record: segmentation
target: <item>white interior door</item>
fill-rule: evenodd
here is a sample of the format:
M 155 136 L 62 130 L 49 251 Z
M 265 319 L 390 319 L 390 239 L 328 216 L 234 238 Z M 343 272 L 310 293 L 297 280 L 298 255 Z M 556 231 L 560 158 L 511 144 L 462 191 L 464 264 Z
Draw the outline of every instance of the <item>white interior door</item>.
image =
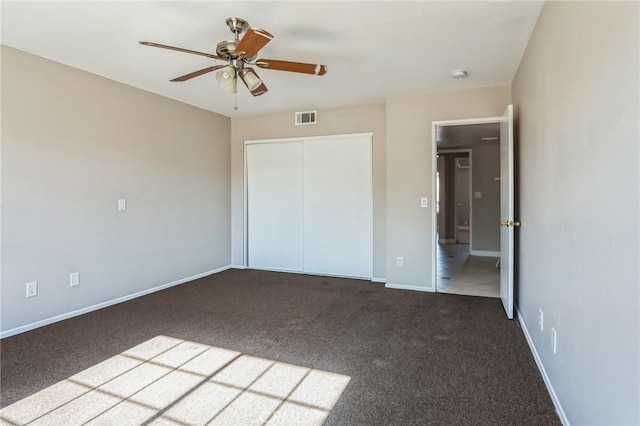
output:
M 304 194 L 303 183 L 303 142 L 283 142 L 281 143 L 264 143 L 247 145 L 246 152 L 247 171 L 248 257 L 248 268 L 263 269 L 303 272 L 303 198 Z
M 514 265 L 514 172 L 513 145 L 513 105 L 508 105 L 500 125 L 500 215 L 501 219 L 500 244 L 501 251 L 500 262 L 500 296 L 508 318 L 513 320 L 514 292 L 514 277 L 513 273 Z
M 305 141 L 304 162 L 304 271 L 311 273 L 370 278 L 372 257 L 372 198 L 371 137 L 356 137 Z

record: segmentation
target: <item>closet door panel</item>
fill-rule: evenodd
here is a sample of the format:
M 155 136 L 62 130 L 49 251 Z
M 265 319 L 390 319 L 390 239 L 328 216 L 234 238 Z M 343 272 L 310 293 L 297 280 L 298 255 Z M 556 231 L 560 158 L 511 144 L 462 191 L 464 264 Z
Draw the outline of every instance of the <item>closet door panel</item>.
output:
M 248 264 L 249 268 L 301 272 L 303 268 L 303 200 L 304 196 L 303 177 L 303 142 L 283 142 L 281 143 L 264 143 L 247 145 L 247 174 L 248 188 L 247 192 L 248 236 Z
M 357 277 L 371 277 L 372 247 L 372 224 L 371 137 L 356 137 L 351 138 L 304 141 L 304 272 Z

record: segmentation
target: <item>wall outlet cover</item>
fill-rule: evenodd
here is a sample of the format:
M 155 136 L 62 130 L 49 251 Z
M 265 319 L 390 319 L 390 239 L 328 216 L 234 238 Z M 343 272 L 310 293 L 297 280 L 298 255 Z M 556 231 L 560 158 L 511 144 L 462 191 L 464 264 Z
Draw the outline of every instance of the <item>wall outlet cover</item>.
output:
M 28 298 L 37 296 L 37 281 L 33 281 L 26 284 L 26 297 Z
M 543 331 L 544 329 L 544 315 L 542 309 L 539 309 L 539 322 L 540 330 Z

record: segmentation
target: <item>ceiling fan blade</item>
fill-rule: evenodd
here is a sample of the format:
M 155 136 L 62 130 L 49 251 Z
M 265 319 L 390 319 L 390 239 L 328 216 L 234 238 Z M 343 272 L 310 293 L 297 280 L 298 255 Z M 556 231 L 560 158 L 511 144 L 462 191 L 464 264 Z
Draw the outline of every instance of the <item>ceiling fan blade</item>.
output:
M 227 65 L 219 65 L 215 66 L 209 67 L 187 74 L 170 80 L 172 82 L 180 82 L 188 80 L 193 78 L 225 67 Z
M 235 50 L 235 54 L 243 58 L 251 58 L 255 56 L 259 50 L 263 48 L 274 36 L 267 32 L 261 29 L 251 27 L 239 42 Z
M 182 48 L 145 41 L 141 41 L 138 43 L 147 46 L 162 48 L 181 52 L 186 53 L 198 55 L 208 57 L 214 59 L 225 60 L 227 59 L 211 54 Z
M 258 59 L 255 64 L 260 68 L 308 74 L 321 76 L 327 73 L 328 68 L 324 65 L 303 63 L 268 59 Z

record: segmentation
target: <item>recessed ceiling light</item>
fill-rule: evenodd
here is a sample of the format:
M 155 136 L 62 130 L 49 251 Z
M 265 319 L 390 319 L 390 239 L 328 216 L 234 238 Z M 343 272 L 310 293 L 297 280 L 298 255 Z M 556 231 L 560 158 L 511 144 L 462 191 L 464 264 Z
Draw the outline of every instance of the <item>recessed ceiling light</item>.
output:
M 455 70 L 451 72 L 451 77 L 455 79 L 466 78 L 468 74 L 467 71 L 463 70 Z

